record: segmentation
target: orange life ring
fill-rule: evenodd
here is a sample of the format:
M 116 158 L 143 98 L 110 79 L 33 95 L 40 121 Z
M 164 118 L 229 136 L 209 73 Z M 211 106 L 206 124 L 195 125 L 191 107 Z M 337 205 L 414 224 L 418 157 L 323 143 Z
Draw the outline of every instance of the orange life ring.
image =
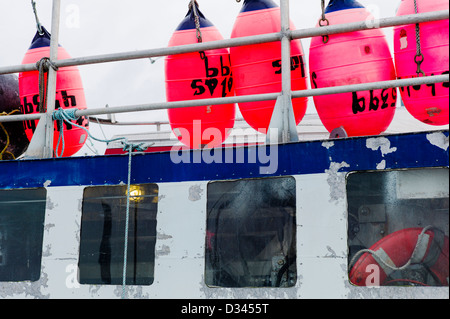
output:
M 424 228 L 411 228 L 400 230 L 389 235 L 380 240 L 367 250 L 360 251 L 353 259 L 356 259 L 361 252 L 362 254 L 351 269 L 349 276 L 351 283 L 358 286 L 377 286 L 373 283 L 374 275 L 378 276 L 376 281 L 380 286 L 387 285 L 389 281 L 389 275 L 398 270 L 403 270 L 414 264 L 422 264 L 426 266 L 441 286 L 449 286 L 449 239 L 442 231 L 434 230 L 431 226 Z M 416 282 L 418 284 L 425 285 L 424 283 Z M 404 281 L 414 281 L 408 279 Z M 379 266 L 374 268 L 374 265 Z

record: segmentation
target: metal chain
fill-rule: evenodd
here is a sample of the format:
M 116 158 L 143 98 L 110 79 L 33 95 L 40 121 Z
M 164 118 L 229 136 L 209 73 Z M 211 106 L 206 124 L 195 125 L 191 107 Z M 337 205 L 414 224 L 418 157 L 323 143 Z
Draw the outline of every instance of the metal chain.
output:
M 325 26 L 329 26 L 330 24 L 329 20 L 326 18 L 325 11 L 325 0 L 321 0 L 322 16 L 320 21 L 319 22 L 319 26 L 321 27 Z M 329 35 L 325 35 L 321 37 L 324 44 L 328 43 L 329 41 Z M 322 22 L 326 22 L 326 24 L 322 24 Z
M 202 36 L 200 24 L 200 20 L 199 15 L 197 9 L 199 6 L 196 0 L 191 0 L 189 4 L 189 9 L 192 10 L 192 11 L 194 15 L 196 28 L 197 32 L 196 33 L 198 41 L 198 43 L 202 43 Z
M 416 45 L 417 49 L 416 54 L 414 60 L 417 65 L 417 70 L 416 72 L 418 77 L 421 74 L 426 77 L 426 73 L 422 70 L 421 66 L 424 60 L 424 56 L 421 49 L 421 43 L 420 26 L 418 22 L 416 25 Z M 414 0 L 415 14 L 418 14 L 418 9 L 417 0 Z

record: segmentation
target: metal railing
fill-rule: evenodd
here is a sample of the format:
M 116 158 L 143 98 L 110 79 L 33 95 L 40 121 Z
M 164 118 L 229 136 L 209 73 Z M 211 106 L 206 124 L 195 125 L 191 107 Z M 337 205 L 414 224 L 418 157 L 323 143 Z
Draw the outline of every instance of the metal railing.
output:
M 209 50 L 281 41 L 282 53 L 282 91 L 278 93 L 252 95 L 173 102 L 163 102 L 123 106 L 77 110 L 74 116 L 90 116 L 123 113 L 202 106 L 274 100 L 280 99 L 282 104 L 281 110 L 282 122 L 279 128 L 280 136 L 280 142 L 287 142 L 293 139 L 289 131 L 289 109 L 292 98 L 307 97 L 371 90 L 394 88 L 408 86 L 449 82 L 450 78 L 448 74 L 379 82 L 375 82 L 298 91 L 291 91 L 290 40 L 373 29 L 391 27 L 449 19 L 449 10 L 424 13 L 370 20 L 358 22 L 295 30 L 289 30 L 290 15 L 289 10 L 289 0 L 280 0 L 281 22 L 281 32 L 186 45 L 111 54 L 81 57 L 61 60 L 57 60 L 57 51 L 59 34 L 60 12 L 60 0 L 53 0 L 50 54 L 50 60 L 57 68 L 150 58 Z M 13 115 L 0 117 L 0 122 L 7 122 L 46 119 L 46 132 L 44 157 L 49 158 L 53 156 L 53 124 L 52 115 L 55 110 L 56 78 L 56 71 L 50 67 L 48 81 L 47 113 Z M 25 64 L 0 68 L 0 74 L 4 74 L 35 71 L 39 68 L 34 64 Z

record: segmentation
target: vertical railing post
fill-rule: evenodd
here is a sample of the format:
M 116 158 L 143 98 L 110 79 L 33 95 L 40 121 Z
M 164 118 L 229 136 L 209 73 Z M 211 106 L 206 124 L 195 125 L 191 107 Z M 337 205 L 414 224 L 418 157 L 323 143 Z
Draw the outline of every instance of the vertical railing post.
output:
M 298 135 L 295 127 L 296 125 L 292 107 L 292 98 L 291 75 L 291 43 L 292 39 L 290 33 L 290 19 L 289 0 L 280 0 L 281 22 L 281 31 L 282 37 L 281 41 L 282 69 L 282 123 L 282 143 L 285 143 L 293 141 L 298 141 Z
M 299 140 L 297 132 L 295 119 L 293 111 L 292 102 L 291 73 L 291 42 L 292 40 L 290 26 L 289 0 L 281 0 L 280 4 L 281 44 L 282 76 L 282 90 L 281 94 L 277 99 L 272 116 L 267 134 L 266 141 L 269 144 L 295 142 Z
M 53 156 L 54 127 L 54 122 L 52 118 L 52 115 L 55 109 L 56 91 L 56 81 L 57 71 L 50 67 L 49 67 L 47 83 L 47 96 L 46 103 L 47 101 L 46 110 L 47 110 L 45 115 L 46 127 L 44 154 L 44 158 L 52 158 Z M 55 62 L 58 58 L 58 49 L 60 22 L 60 0 L 53 0 L 52 19 L 51 33 L 50 56 L 50 61 Z

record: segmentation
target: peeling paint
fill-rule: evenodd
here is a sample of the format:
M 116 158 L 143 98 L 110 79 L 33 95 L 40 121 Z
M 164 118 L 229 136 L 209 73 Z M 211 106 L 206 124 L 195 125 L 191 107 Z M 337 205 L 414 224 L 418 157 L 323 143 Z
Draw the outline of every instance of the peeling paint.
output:
M 42 257 L 47 257 L 51 256 L 51 245 L 46 245 L 43 250 L 42 255 Z
M 49 232 L 52 227 L 53 229 L 56 225 L 52 223 L 47 223 L 46 225 L 45 223 L 44 230 L 45 231 Z
M 194 185 L 189 188 L 189 197 L 188 197 L 190 201 L 197 201 L 201 200 L 202 195 L 203 191 L 203 190 L 200 185 Z
M 330 165 L 330 169 L 325 171 L 328 175 L 327 181 L 330 187 L 330 202 L 335 202 L 344 199 L 346 194 L 345 185 L 345 174 L 339 174 L 339 169 L 346 167 L 350 167 L 349 163 L 344 162 L 338 163 L 332 162 Z
M 51 185 L 52 181 L 51 180 L 47 180 L 43 185 L 43 187 L 49 187 Z
M 449 147 L 449 137 L 444 134 L 445 133 L 439 132 L 435 132 L 437 133 L 432 133 L 427 135 L 427 139 L 431 144 L 440 148 L 446 151 Z
M 46 203 L 46 209 L 47 211 L 52 210 L 58 205 L 56 205 L 54 204 L 49 196 L 47 196 Z
M 382 154 L 383 158 L 386 155 L 397 151 L 396 147 L 391 148 L 391 144 L 390 140 L 384 137 L 378 137 L 376 138 L 371 138 L 367 139 L 366 143 L 366 147 L 373 150 L 374 151 L 380 150 Z
M 297 299 L 299 296 L 299 287 L 296 286 L 291 288 L 231 288 L 209 287 L 205 284 L 204 278 L 203 277 L 200 283 L 200 290 L 204 295 L 206 299 L 257 299 L 261 300 L 276 299 Z
M 329 246 L 327 246 L 327 250 L 331 253 L 324 256 L 327 258 L 337 258 L 336 252 Z
M 161 233 L 158 232 L 157 235 L 157 239 L 160 240 L 166 240 L 174 238 L 170 235 L 168 235 Z
M 330 141 L 326 141 L 328 142 L 323 142 L 322 145 L 323 147 L 329 149 L 335 145 L 334 142 Z
M 169 246 L 165 245 L 162 245 L 160 249 L 157 249 L 155 254 L 157 258 L 158 257 L 165 256 L 169 255 L 171 251 Z
M 125 292 L 124 297 L 127 299 L 149 299 L 150 297 L 148 293 L 144 294 L 143 292 L 143 288 L 139 286 L 126 286 L 125 288 Z M 114 293 L 117 297 L 122 297 L 123 290 L 123 286 L 116 286 Z
M 387 161 L 383 160 L 378 164 L 377 163 L 377 168 L 378 170 L 382 170 L 386 169 L 386 162 Z
M 8 283 L 4 283 L 0 282 L 0 299 L 13 298 L 21 298 L 46 299 L 50 299 L 50 294 L 42 294 L 42 288 L 48 287 L 48 275 L 43 271 L 44 267 L 42 267 L 40 279 L 35 282 L 26 282 Z

